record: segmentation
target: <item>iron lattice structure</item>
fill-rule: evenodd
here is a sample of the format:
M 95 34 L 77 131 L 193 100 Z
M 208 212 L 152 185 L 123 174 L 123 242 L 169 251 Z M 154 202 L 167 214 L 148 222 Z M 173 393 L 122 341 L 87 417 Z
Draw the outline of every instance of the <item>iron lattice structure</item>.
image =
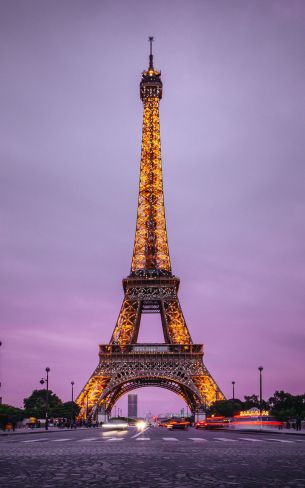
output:
M 152 38 L 150 38 L 149 69 L 143 72 L 140 84 L 140 96 L 144 106 L 138 207 L 135 240 L 130 275 L 123 280 L 124 297 L 122 306 L 109 345 L 100 345 L 98 365 L 76 401 L 81 408 L 79 416 L 83 418 L 95 416 L 100 408 L 109 413 L 117 400 L 128 391 L 145 386 L 155 386 L 169 389 L 183 398 L 193 412 L 219 399 L 225 398 L 203 363 L 203 346 L 193 344 L 178 298 L 178 292 L 180 280 L 172 274 L 167 237 L 164 203 L 159 114 L 159 102 L 162 97 L 162 88 L 161 73 L 153 67 Z M 138 344 L 137 341 L 142 313 L 160 313 L 165 344 Z

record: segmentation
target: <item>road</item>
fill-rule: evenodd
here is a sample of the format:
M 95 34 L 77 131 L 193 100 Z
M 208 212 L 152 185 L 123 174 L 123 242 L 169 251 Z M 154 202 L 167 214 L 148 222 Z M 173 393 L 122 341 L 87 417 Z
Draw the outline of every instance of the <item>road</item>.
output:
M 184 488 L 215 487 L 219 488 L 236 487 L 250 488 L 255 487 L 270 488 L 305 487 L 305 437 L 288 435 L 231 432 L 223 431 L 203 431 L 190 428 L 186 431 L 169 431 L 165 428 L 152 427 L 139 434 L 135 428 L 131 428 L 127 431 L 113 431 L 105 432 L 101 429 L 81 429 L 74 431 L 51 432 L 36 434 L 1 436 L 0 443 L 0 474 L 1 486 L 30 488 L 41 487 L 100 487 L 104 488 L 113 487 L 150 488 L 165 487 Z

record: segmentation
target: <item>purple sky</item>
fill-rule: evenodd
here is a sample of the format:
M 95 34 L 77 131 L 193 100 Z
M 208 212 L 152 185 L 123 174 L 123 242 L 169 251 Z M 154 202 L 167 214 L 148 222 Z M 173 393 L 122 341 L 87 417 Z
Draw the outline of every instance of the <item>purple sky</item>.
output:
M 304 394 L 305 348 L 304 320 L 305 316 L 305 173 L 304 166 L 305 112 L 304 80 L 305 4 L 303 0 L 201 1 L 76 1 L 50 2 L 13 0 L 0 3 L 0 154 L 1 158 L 0 191 L 0 268 L 1 374 L 3 402 L 18 405 L 38 384 L 46 366 L 51 367 L 50 386 L 64 401 L 70 399 L 70 380 L 75 380 L 77 394 L 97 365 L 98 344 L 109 342 L 123 298 L 121 279 L 129 273 L 135 228 L 141 140 L 142 110 L 138 84 L 148 61 L 148 35 L 154 35 L 155 66 L 163 71 L 164 95 L 160 108 L 162 149 L 167 226 L 173 272 L 181 278 L 180 299 L 193 341 L 205 344 L 205 363 L 227 397 L 231 395 L 231 381 L 235 379 L 237 396 L 258 392 L 258 365 L 264 365 L 264 394 L 268 398 L 277 388 Z M 154 413 L 181 408 L 182 402 L 169 392 L 149 389 L 140 391 L 140 413 L 150 410 Z M 159 317 L 143 316 L 140 341 L 162 341 Z

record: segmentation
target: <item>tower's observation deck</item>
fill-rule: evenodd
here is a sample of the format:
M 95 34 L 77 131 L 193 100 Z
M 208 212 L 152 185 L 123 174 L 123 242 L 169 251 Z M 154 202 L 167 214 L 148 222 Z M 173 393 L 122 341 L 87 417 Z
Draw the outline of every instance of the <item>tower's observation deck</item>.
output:
M 156 71 L 152 66 L 147 70 L 142 73 L 142 79 L 140 83 L 140 96 L 143 102 L 148 98 L 155 98 L 162 99 L 162 91 L 163 87 L 161 79 L 161 72 Z

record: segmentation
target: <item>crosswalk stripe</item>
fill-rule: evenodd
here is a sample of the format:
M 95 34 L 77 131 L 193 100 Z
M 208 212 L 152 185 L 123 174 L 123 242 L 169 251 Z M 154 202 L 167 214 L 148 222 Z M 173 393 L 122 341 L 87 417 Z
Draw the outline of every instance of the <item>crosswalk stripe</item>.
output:
M 61 442 L 73 440 L 70 438 L 61 438 L 59 439 L 51 439 L 52 442 Z
M 172 437 L 163 437 L 162 439 L 165 441 L 176 441 L 179 439 Z
M 151 439 L 148 437 L 140 437 L 136 438 L 136 441 L 148 441 Z
M 294 443 L 294 441 L 288 440 L 278 439 L 270 438 L 266 440 L 272 441 L 284 443 Z
M 106 440 L 108 441 L 106 442 L 115 441 L 122 441 L 125 439 L 121 438 L 110 438 Z
M 213 439 L 225 442 L 237 442 L 236 439 L 226 438 L 215 438 Z
M 238 439 L 252 442 L 265 442 L 261 439 L 249 438 L 242 437 Z
M 201 438 L 188 438 L 191 440 L 195 442 L 207 442 L 207 439 Z
M 75 442 L 87 442 L 91 441 L 98 440 L 101 438 L 99 437 L 93 437 L 91 438 L 87 438 L 78 440 Z
M 24 440 L 20 442 L 27 443 L 38 442 L 46 440 L 48 440 L 48 438 L 41 438 L 39 439 Z

